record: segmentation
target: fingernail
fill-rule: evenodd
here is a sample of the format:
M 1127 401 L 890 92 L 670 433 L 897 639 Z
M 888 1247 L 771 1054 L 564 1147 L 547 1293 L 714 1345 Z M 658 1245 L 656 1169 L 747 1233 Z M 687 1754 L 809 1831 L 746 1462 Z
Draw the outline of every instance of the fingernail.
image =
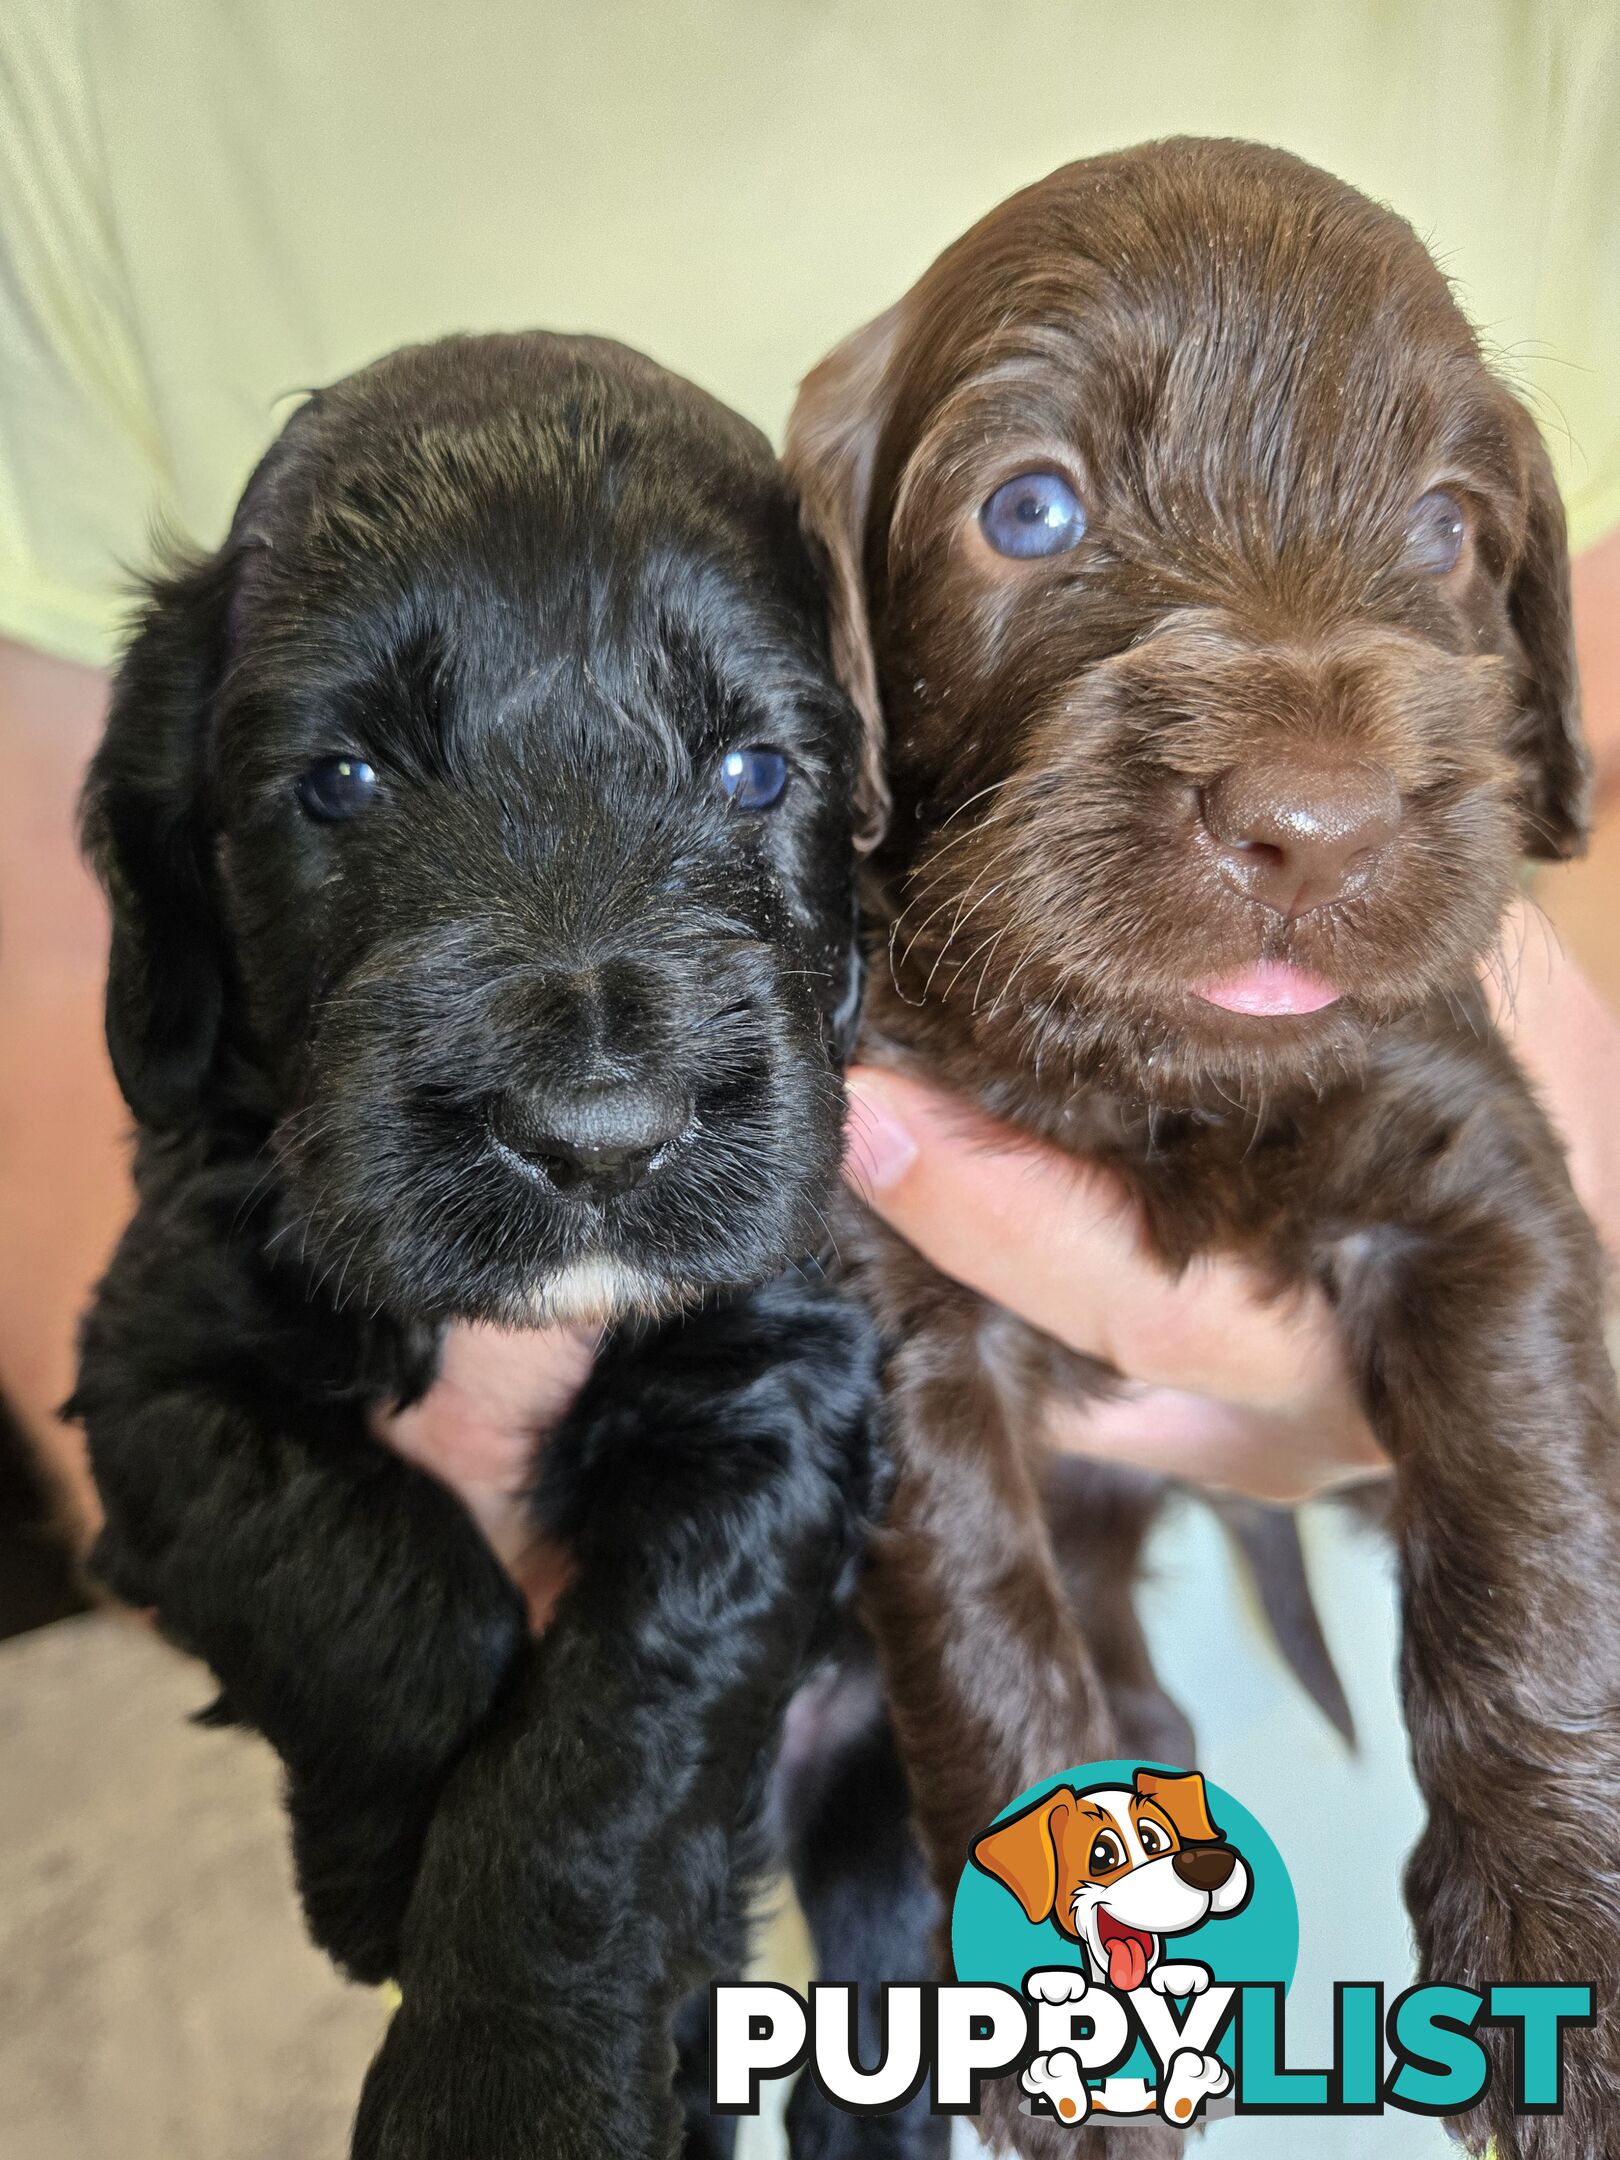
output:
M 853 1078 L 849 1084 L 849 1108 L 846 1124 L 846 1162 L 854 1183 L 880 1191 L 897 1184 L 910 1168 L 918 1153 L 918 1144 L 878 1089 Z

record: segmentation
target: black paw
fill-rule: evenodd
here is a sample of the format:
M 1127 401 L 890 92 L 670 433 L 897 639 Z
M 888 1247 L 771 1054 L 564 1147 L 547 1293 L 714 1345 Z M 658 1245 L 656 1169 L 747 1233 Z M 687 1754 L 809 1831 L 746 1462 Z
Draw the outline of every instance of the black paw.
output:
M 710 1997 L 707 1989 L 694 1990 L 679 2007 L 674 2024 L 674 2038 L 677 2055 L 675 2093 L 684 2121 L 682 2160 L 733 2160 L 737 2139 L 738 2117 L 712 2114 L 710 2102 Z M 731 1946 L 731 1958 L 721 1969 L 735 1976 L 740 1942 Z
M 793 2160 L 947 2160 L 951 2139 L 951 2117 L 931 2113 L 925 2090 L 903 2109 L 883 2115 L 861 2115 L 836 2107 L 809 2077 L 800 2075 L 786 2111 L 789 2150 Z
M 350 2160 L 680 2160 L 681 2120 L 665 2064 L 661 2078 L 636 2060 L 628 2039 L 470 2006 L 439 2016 L 424 2016 L 406 1997 L 365 2080 L 354 2131 Z
M 286 1791 L 295 1875 L 309 1933 L 317 1945 L 354 1980 L 371 1985 L 398 1974 L 401 1930 L 414 1887 L 433 1802 L 432 1794 L 372 1799 L 340 1788 L 326 1795 L 292 1778 Z
M 683 2160 L 733 2160 L 736 2144 L 737 2119 L 733 2117 L 718 2117 L 709 2113 L 705 2102 L 686 2107 L 681 2153 Z

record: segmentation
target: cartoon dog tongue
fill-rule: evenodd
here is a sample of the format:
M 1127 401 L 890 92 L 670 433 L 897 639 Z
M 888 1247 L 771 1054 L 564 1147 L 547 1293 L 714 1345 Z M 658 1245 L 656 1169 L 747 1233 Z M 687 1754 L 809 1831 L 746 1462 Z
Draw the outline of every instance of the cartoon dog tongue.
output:
M 1123 1929 L 1106 1914 L 1099 1914 L 1099 1937 L 1108 1961 L 1110 1987 L 1117 1993 L 1129 1993 L 1141 1986 L 1147 1972 L 1149 1939 L 1139 1931 Z

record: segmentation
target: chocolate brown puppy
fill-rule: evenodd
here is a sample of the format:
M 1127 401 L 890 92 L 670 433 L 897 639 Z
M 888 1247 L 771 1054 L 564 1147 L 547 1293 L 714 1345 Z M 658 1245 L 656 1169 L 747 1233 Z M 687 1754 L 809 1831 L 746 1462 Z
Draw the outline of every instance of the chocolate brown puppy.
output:
M 877 943 L 866 1055 L 928 1076 L 1041 1139 L 1106 1162 L 1126 1180 L 1167 1263 L 1220 1248 L 1332 1299 L 1367 1414 L 1395 1462 L 1390 1513 L 1404 1593 L 1404 1699 L 1428 1820 L 1406 1883 L 1426 1979 L 1595 1982 L 1598 2027 L 1569 2035 L 1565 2114 L 1515 2119 L 1506 2034 L 1489 2035 L 1497 2077 L 1464 2130 L 1507 2156 L 1607 2154 L 1620 2116 L 1620 1418 L 1601 1331 L 1601 1256 L 1544 1116 L 1490 1024 L 1476 984 L 1526 857 L 1576 853 L 1587 813 L 1562 512 L 1537 428 L 1482 355 L 1440 272 L 1400 218 L 1287 155 L 1243 144 L 1178 140 L 1069 166 L 999 207 L 807 381 L 789 459 L 838 578 L 841 668 L 870 728 L 864 800 Z M 944 1885 L 995 1812 L 1039 1776 L 1116 1751 L 1110 1697 L 1141 1641 L 1116 1615 L 1106 1672 L 1076 1623 L 1042 1505 L 1041 1403 L 1107 1388 L 1110 1375 L 983 1304 L 870 1223 L 858 1242 L 885 1326 L 900 1483 L 868 1596 L 926 1844 Z M 1069 2134 L 1020 2122 L 1007 2085 L 991 2108 L 1027 2151 Z

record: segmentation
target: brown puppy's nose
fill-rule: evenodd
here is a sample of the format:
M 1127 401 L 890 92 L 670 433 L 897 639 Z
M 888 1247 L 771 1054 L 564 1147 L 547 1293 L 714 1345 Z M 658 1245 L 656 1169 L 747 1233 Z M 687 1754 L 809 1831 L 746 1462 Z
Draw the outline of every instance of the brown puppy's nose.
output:
M 1172 1857 L 1172 1868 L 1181 1880 L 1196 1889 L 1211 1893 L 1223 1886 L 1232 1874 L 1236 1859 L 1235 1851 L 1223 1846 L 1179 1849 Z
M 1398 829 L 1402 807 L 1394 776 L 1381 766 L 1357 764 L 1317 764 L 1282 758 L 1234 766 L 1203 792 L 1201 806 L 1204 824 L 1214 840 L 1220 874 L 1235 890 L 1280 914 L 1293 918 L 1363 891 L 1376 870 L 1379 855 Z

